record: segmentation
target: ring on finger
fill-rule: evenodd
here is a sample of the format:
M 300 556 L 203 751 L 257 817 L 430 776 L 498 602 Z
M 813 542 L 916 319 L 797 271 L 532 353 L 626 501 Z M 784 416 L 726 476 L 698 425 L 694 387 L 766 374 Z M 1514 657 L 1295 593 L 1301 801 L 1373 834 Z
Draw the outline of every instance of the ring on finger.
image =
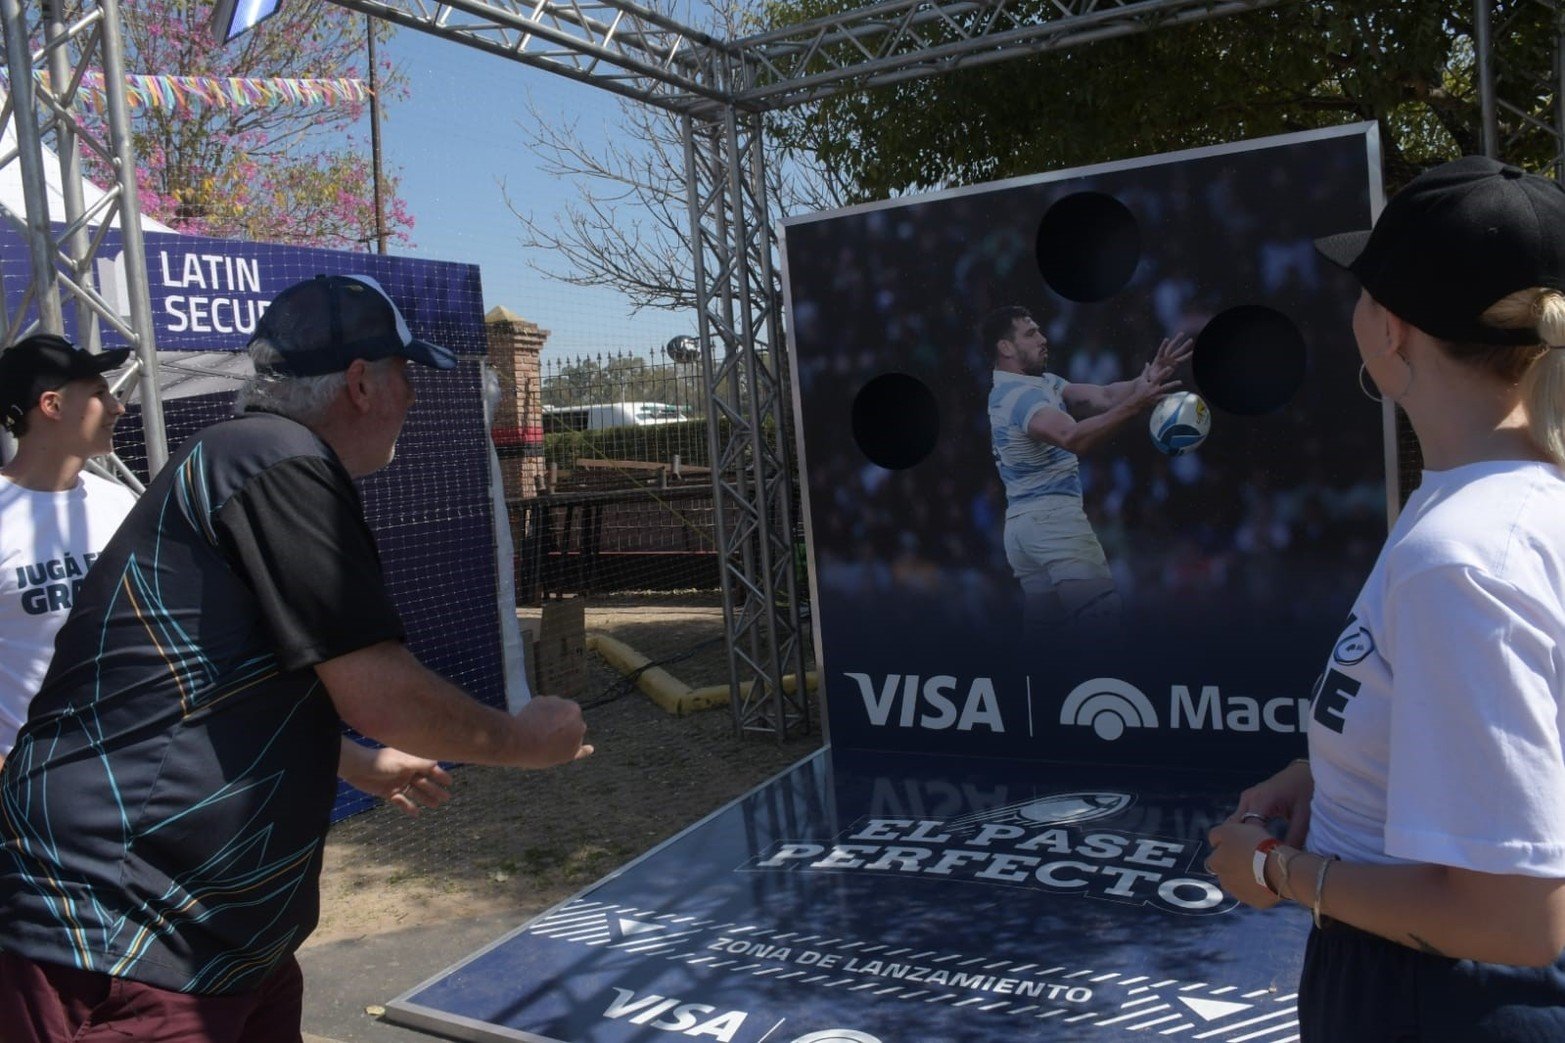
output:
M 1241 817 L 1241 822 L 1247 822 L 1253 819 L 1264 823 L 1267 819 L 1266 816 L 1253 811 L 1245 812 Z

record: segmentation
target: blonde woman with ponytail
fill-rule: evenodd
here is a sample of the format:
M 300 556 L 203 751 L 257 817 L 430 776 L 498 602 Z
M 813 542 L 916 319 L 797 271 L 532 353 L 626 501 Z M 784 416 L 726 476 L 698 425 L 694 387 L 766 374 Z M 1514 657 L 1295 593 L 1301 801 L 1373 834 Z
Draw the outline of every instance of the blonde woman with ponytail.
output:
M 1542 343 L 1541 355 L 1528 369 L 1524 386 L 1524 399 L 1534 440 L 1545 450 L 1556 464 L 1565 467 L 1565 351 L 1547 350 L 1565 347 L 1565 293 L 1551 289 L 1539 288 L 1505 297 L 1484 315 L 1492 324 L 1505 328 L 1526 327 L 1530 322 L 1535 327 Z
M 1515 168 L 1472 156 L 1427 171 L 1391 200 L 1372 229 L 1317 240 L 1322 255 L 1355 275 L 1362 290 L 1351 321 L 1365 376 L 1404 411 L 1419 441 L 1426 470 L 1391 531 L 1316 684 L 1308 730 L 1310 755 L 1242 793 L 1232 816 L 1211 832 L 1210 868 L 1230 894 L 1259 909 L 1294 902 L 1313 918 L 1298 995 L 1301 1043 L 1559 1043 L 1565 1036 L 1565 522 L 1565 187 Z

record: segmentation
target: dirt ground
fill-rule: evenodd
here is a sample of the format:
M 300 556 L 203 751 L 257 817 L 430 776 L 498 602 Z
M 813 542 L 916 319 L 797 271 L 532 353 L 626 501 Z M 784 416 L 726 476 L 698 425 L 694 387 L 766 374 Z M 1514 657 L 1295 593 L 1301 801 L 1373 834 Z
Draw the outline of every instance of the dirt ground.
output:
M 321 923 L 307 946 L 495 913 L 514 913 L 518 922 L 564 899 L 819 747 L 819 714 L 813 734 L 784 741 L 736 735 L 726 706 L 680 718 L 667 714 L 590 652 L 588 682 L 582 701 L 596 753 L 585 761 L 543 773 L 474 767 L 458 769 L 452 802 L 413 819 L 384 806 L 338 824 L 328 839 L 322 883 Z M 727 682 L 721 603 L 716 594 L 595 597 L 587 602 L 587 631 L 610 634 L 656 661 L 696 652 L 664 668 L 693 687 Z

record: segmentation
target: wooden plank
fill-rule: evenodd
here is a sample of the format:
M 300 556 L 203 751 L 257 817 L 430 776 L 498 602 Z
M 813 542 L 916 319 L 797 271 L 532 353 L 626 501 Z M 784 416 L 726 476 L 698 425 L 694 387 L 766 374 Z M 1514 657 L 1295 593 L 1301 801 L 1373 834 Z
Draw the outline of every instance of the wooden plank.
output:
M 605 469 L 654 471 L 666 469 L 670 466 L 665 463 L 646 461 L 622 460 L 603 458 L 578 458 L 574 461 L 575 467 L 587 469 Z
M 585 693 L 587 672 L 584 600 L 577 598 L 545 601 L 542 609 L 537 646 L 537 693 L 578 699 Z
M 601 458 L 579 458 L 574 461 L 575 467 L 587 470 L 616 470 L 629 472 L 636 471 L 647 472 L 672 471 L 672 464 L 649 461 L 617 460 Z M 710 468 L 690 465 L 681 465 L 680 471 L 681 475 L 710 475 Z

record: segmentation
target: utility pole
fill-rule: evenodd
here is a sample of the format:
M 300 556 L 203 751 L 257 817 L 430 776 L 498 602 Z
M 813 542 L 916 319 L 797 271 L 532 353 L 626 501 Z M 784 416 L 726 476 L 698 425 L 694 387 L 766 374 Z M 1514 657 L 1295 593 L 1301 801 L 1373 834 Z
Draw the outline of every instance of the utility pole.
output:
M 365 18 L 367 42 L 368 80 L 370 96 L 370 115 L 375 228 L 375 234 L 378 254 L 387 254 L 387 247 L 382 180 L 382 162 L 380 132 L 380 107 L 378 89 L 374 18 L 366 13 Z

